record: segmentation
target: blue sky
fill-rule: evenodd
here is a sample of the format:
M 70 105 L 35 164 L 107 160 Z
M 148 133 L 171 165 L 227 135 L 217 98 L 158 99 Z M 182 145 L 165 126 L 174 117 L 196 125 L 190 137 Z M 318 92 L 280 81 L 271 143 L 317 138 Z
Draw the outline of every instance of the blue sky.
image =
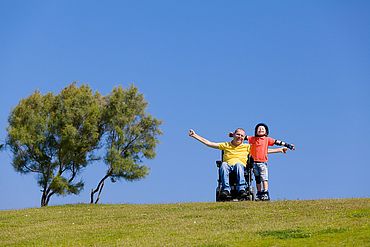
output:
M 227 133 L 241 126 L 252 136 L 255 124 L 262 122 L 269 124 L 271 137 L 294 143 L 297 149 L 293 153 L 269 155 L 270 195 L 274 200 L 369 197 L 370 183 L 369 132 L 370 120 L 370 1 L 241 1 L 104 1 L 0 1 L 0 140 L 6 139 L 7 120 L 12 108 L 36 90 L 58 93 L 63 88 L 75 80 L 79 85 L 85 84 L 105 95 L 118 85 L 126 87 L 134 82 L 149 103 L 148 112 L 164 121 L 156 158 L 144 162 L 152 169 L 148 177 L 136 182 L 106 183 L 100 203 L 165 203 L 214 201 L 217 175 L 215 163 L 221 152 L 209 148 L 186 135 L 191 127 L 199 134 L 215 142 L 228 141 Z M 34 175 L 21 175 L 15 172 L 11 164 L 11 152 L 0 152 L 0 209 L 39 207 L 41 194 Z M 92 163 L 81 175 L 86 187 L 79 196 L 52 197 L 50 205 L 73 203 L 89 203 L 89 191 L 97 185 L 105 170 L 104 163 Z

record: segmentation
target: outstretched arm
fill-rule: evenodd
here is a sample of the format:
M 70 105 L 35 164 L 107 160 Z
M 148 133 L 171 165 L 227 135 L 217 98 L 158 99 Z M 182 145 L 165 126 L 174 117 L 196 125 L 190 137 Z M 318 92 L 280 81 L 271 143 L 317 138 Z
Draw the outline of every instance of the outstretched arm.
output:
M 208 146 L 209 147 L 214 148 L 218 148 L 219 145 L 216 143 L 210 141 L 197 134 L 196 134 L 194 130 L 190 129 L 189 132 L 189 136 L 194 138 L 195 139 Z
M 289 148 L 286 147 L 282 148 L 278 148 L 272 149 L 268 149 L 268 152 L 269 154 L 274 153 L 286 153 L 288 149 Z
M 274 144 L 279 146 L 283 146 L 289 148 L 291 150 L 295 150 L 295 146 L 293 144 L 289 144 L 285 142 L 279 140 L 275 140 L 275 143 Z

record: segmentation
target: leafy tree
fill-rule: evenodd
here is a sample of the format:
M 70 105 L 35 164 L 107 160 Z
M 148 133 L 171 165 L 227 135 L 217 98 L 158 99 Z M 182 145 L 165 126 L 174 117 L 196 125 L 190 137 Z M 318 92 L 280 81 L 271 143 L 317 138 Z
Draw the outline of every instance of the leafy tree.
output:
M 7 139 L 4 145 L 0 144 L 0 149 L 7 145 L 13 155 L 12 164 L 16 171 L 24 174 L 33 173 L 37 175 L 37 181 L 42 191 L 41 206 L 47 206 L 53 195 L 77 194 L 85 187 L 82 180 L 76 181 L 79 174 L 91 161 L 98 160 L 94 155 L 101 147 L 105 147 L 104 161 L 107 165 L 107 170 L 95 189 L 91 190 L 91 203 L 98 202 L 106 179 L 110 178 L 114 182 L 121 179 L 132 181 L 145 177 L 149 171 L 148 167 L 142 164 L 144 158 L 151 159 L 155 157 L 155 148 L 158 142 L 157 136 L 161 134 L 158 126 L 162 123 L 145 112 L 147 105 L 142 94 L 138 93 L 138 89 L 133 86 L 125 90 L 120 87 L 114 89 L 109 96 L 103 97 L 98 93 L 93 94 L 90 88 L 85 85 L 78 87 L 73 83 L 64 89 L 57 95 L 50 93 L 43 95 L 37 91 L 20 102 L 10 114 Z M 97 199 L 93 199 L 97 192 Z
M 157 136 L 161 134 L 159 127 L 161 122 L 145 112 L 147 105 L 142 94 L 138 93 L 138 89 L 133 86 L 125 90 L 120 87 L 114 89 L 105 99 L 105 104 L 103 116 L 104 130 L 104 142 L 106 149 L 106 154 L 104 160 L 107 166 L 106 172 L 104 176 L 99 182 L 96 188 L 91 191 L 90 203 L 98 203 L 106 179 L 110 178 L 112 182 L 122 179 L 130 181 L 137 180 L 145 177 L 149 173 L 149 168 L 142 164 L 144 158 L 151 159 L 155 157 L 155 148 L 158 142 Z
M 103 133 L 101 109 L 102 97 L 97 93 L 93 94 L 90 88 L 85 85 L 78 87 L 74 84 L 70 84 L 58 96 L 51 93 L 44 95 L 37 91 L 27 98 L 22 100 L 10 114 L 7 140 L 6 144 L 13 154 L 13 165 L 16 171 L 24 174 L 33 173 L 37 174 L 37 181 L 42 190 L 41 206 L 47 206 L 52 195 L 78 194 L 84 186 L 82 181 L 76 181 L 78 175 L 82 168 L 86 167 L 89 161 L 97 159 L 91 153 L 99 147 L 99 141 Z

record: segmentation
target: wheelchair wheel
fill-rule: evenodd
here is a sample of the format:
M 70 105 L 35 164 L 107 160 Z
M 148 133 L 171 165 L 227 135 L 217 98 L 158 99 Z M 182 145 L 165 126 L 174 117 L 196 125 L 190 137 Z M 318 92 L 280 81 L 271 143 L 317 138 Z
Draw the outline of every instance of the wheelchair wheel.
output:
M 216 190 L 216 202 L 222 201 L 220 200 L 220 196 L 219 193 L 220 195 L 219 191 Z
M 216 190 L 215 196 L 216 202 L 218 202 L 222 201 L 222 199 L 220 195 L 220 191 L 221 192 L 219 187 L 217 187 Z
M 250 201 L 254 201 L 254 196 L 255 195 L 251 194 L 249 196 L 248 194 L 247 200 Z

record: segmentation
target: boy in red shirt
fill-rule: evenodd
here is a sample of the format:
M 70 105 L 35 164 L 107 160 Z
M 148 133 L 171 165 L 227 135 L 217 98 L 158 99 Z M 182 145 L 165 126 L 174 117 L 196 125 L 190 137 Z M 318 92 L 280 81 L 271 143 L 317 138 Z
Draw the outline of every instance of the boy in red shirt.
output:
M 255 176 L 257 189 L 257 194 L 256 196 L 257 200 L 270 200 L 268 189 L 268 170 L 267 165 L 268 157 L 267 155 L 268 151 L 268 147 L 275 145 L 284 146 L 289 149 L 294 150 L 295 149 L 294 145 L 289 144 L 282 141 L 278 140 L 268 137 L 269 132 L 267 124 L 262 123 L 258 123 L 255 128 L 255 136 L 247 136 L 248 141 L 251 146 L 250 153 L 254 160 L 254 168 L 253 168 Z M 284 153 L 288 150 L 284 149 Z

